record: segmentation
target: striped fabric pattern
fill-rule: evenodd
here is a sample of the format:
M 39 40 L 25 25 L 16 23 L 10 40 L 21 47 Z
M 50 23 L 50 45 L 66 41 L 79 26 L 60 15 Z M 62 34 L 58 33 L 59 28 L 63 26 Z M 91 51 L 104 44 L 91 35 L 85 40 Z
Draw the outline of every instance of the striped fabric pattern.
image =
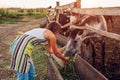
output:
M 25 52 L 26 48 L 27 50 L 28 44 L 32 44 L 30 43 L 37 38 L 33 37 L 32 37 L 28 35 L 24 34 L 25 35 L 20 36 L 18 40 L 17 41 L 16 45 L 14 46 L 14 50 L 12 56 L 12 62 L 10 68 L 19 72 L 26 73 L 27 73 L 30 67 L 30 65 L 32 62 L 32 60 L 30 56 L 31 53 L 29 53 L 29 56 L 26 52 L 25 54 L 26 50 Z

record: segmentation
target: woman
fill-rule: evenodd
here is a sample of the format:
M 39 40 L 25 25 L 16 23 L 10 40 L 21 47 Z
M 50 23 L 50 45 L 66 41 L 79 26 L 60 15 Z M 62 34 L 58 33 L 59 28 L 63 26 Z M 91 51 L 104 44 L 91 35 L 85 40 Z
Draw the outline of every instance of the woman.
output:
M 34 67 L 31 56 L 32 51 L 34 47 L 38 43 L 42 44 L 44 47 L 48 52 L 49 53 L 54 53 L 55 55 L 56 56 L 61 59 L 65 61 L 68 61 L 69 59 L 69 57 L 65 57 L 61 54 L 60 50 L 61 51 L 65 49 L 63 48 L 58 49 L 56 43 L 56 34 L 60 32 L 61 28 L 60 24 L 56 22 L 52 22 L 48 24 L 47 28 L 39 28 L 33 29 L 31 30 L 26 32 L 15 39 L 12 44 L 11 47 L 12 58 L 11 69 L 15 70 L 17 73 L 17 75 L 18 79 L 16 80 L 34 80 L 34 74 L 35 72 Z M 46 43 L 47 41 L 47 45 Z

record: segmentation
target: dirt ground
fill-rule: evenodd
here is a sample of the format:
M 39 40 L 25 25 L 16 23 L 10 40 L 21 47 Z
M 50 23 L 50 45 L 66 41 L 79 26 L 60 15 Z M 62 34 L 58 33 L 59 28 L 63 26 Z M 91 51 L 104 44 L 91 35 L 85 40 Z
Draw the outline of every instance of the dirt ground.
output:
M 23 19 L 24 22 L 18 22 L 13 24 L 5 23 L 4 24 L 0 24 L 0 80 L 8 80 L 12 79 L 13 75 L 13 71 L 11 71 L 9 70 L 10 58 L 11 60 L 10 56 L 11 57 L 9 52 L 9 48 L 10 44 L 14 39 L 16 36 L 18 31 L 22 31 L 24 32 L 33 28 L 39 27 L 39 22 L 40 24 L 41 19 Z M 113 61 L 117 59 L 120 61 L 120 43 L 119 41 L 115 41 L 115 40 L 107 39 L 109 40 L 106 40 L 111 42 L 107 42 L 111 44 L 107 44 L 110 48 L 108 49 L 111 49 L 111 50 L 107 50 L 109 54 L 110 52 L 112 55 L 109 56 L 114 56 L 116 54 L 118 55 L 116 59 L 116 57 L 108 57 L 110 58 L 114 58 L 110 60 L 114 60 Z M 110 24 L 108 24 L 109 32 L 113 32 L 119 34 L 120 34 L 120 18 L 116 17 L 113 18 L 114 22 L 114 27 L 112 27 L 110 22 L 109 22 Z M 118 47 L 112 46 L 110 45 L 116 45 L 116 43 Z M 113 50 L 112 49 L 114 49 L 116 48 L 117 51 Z M 119 44 L 117 44 L 118 42 Z M 112 50 L 112 52 L 110 51 Z M 113 52 L 114 54 L 112 54 Z M 115 52 L 117 53 L 114 53 Z
M 42 19 L 23 19 L 23 22 L 18 22 L 13 24 L 5 23 L 4 24 L 0 24 L 0 80 L 9 80 L 13 78 L 11 77 L 15 77 L 13 75 L 13 71 L 10 71 L 9 68 L 11 57 L 9 51 L 9 47 L 11 43 L 14 39 L 16 36 L 18 31 L 22 31 L 24 32 L 33 28 L 39 27 L 40 26 L 39 24 L 41 20 Z

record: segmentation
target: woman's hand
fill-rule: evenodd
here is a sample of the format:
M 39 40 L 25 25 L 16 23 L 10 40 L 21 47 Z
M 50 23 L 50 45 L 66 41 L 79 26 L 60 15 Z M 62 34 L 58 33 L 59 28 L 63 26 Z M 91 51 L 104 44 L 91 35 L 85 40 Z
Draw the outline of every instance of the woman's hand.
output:
M 62 52 L 66 49 L 66 46 L 63 46 L 65 47 L 59 48 L 59 51 Z
M 65 57 L 65 62 L 68 62 L 70 58 L 71 57 Z

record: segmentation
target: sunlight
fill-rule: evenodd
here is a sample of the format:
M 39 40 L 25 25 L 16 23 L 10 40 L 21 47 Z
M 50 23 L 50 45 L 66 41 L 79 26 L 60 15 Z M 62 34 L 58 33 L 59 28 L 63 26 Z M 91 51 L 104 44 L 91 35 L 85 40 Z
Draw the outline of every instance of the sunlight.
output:
M 100 7 L 100 4 L 98 2 L 101 0 L 82 0 L 81 3 L 81 7 L 84 8 L 85 8 L 98 7 Z
M 61 6 L 62 5 L 68 4 L 72 2 L 75 2 L 77 0 L 11 0 L 13 1 L 9 0 L 2 0 L 1 4 L 0 2 L 0 7 L 14 7 L 29 8 L 34 8 L 47 7 L 51 6 L 55 7 L 56 5 L 56 1 L 59 1 Z M 100 7 L 109 7 L 116 6 L 120 6 L 120 1 L 118 0 L 81 0 L 81 7 L 84 8 Z
M 120 6 L 120 4 L 119 0 L 81 0 L 81 7 L 83 8 L 87 8 L 100 7 L 116 7 Z

